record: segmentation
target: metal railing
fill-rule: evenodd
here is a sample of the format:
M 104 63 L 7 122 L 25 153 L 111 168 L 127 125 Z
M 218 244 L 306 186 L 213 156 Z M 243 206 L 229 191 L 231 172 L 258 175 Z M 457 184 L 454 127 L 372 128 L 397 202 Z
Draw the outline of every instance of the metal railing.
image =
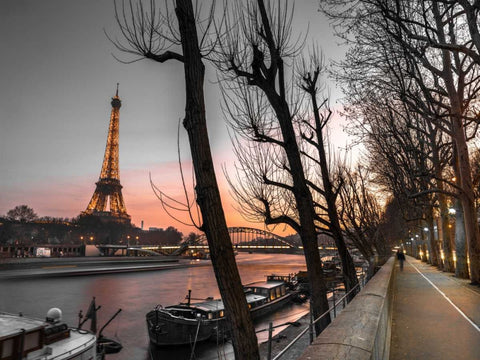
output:
M 304 336 L 308 331 L 310 336 L 309 343 L 311 344 L 314 339 L 314 325 L 328 314 L 329 314 L 333 311 L 334 318 L 336 318 L 337 306 L 342 302 L 342 310 L 346 305 L 349 302 L 348 299 L 350 295 L 357 290 L 361 290 L 365 286 L 366 280 L 365 275 L 359 278 L 359 283 L 343 296 L 335 302 L 335 289 L 332 294 L 333 300 L 333 306 L 331 307 L 321 315 L 317 319 L 313 320 L 313 316 L 310 307 L 310 322 L 308 326 L 303 330 L 281 351 L 272 359 L 271 348 L 271 344 L 272 338 L 271 334 L 273 327 L 270 322 L 269 332 L 268 349 L 267 360 L 278 360 Z

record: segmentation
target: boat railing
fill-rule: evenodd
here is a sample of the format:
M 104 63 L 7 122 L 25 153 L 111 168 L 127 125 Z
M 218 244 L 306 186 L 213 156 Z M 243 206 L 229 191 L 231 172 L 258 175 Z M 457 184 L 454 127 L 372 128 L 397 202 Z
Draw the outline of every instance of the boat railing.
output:
M 365 285 L 366 281 L 366 277 L 364 275 L 359 278 L 359 283 L 355 286 L 347 293 L 337 300 L 335 298 L 335 290 L 333 293 L 333 305 L 326 311 L 315 320 L 311 314 L 310 318 L 310 322 L 308 326 L 303 330 L 284 348 L 274 357 L 272 358 L 271 350 L 272 334 L 272 329 L 275 328 L 270 322 L 268 342 L 267 360 L 278 360 L 292 347 L 309 331 L 309 344 L 313 343 L 314 337 L 314 325 L 319 321 L 329 314 L 333 313 L 335 319 L 337 312 L 337 307 L 341 304 L 343 309 L 351 300 L 351 294 L 356 294 L 358 290 L 362 289 Z

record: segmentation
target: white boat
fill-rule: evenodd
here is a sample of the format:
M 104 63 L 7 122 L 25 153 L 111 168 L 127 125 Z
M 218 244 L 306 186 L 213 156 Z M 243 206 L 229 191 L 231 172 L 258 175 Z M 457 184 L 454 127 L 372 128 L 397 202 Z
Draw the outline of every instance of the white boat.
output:
M 47 313 L 46 320 L 42 320 L 19 315 L 0 312 L 0 360 L 97 360 L 97 353 L 96 349 L 97 343 L 96 335 L 88 331 L 69 327 L 61 320 L 62 316 L 61 310 L 57 308 L 52 308 Z

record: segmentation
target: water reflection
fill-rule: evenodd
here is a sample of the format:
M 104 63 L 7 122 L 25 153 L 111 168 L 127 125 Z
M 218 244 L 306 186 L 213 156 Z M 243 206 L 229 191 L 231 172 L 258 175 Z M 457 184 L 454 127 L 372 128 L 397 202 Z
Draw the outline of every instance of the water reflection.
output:
M 121 307 L 122 313 L 104 330 L 104 335 L 121 341 L 124 347 L 121 353 L 107 356 L 109 360 L 150 359 L 150 352 L 157 359 L 190 359 L 191 348 L 151 349 L 149 343 L 144 315 L 158 304 L 167 305 L 175 304 L 183 300 L 190 288 L 193 298 L 220 297 L 211 263 L 203 260 L 197 267 L 159 271 L 62 278 L 51 278 L 28 280 L 0 281 L 0 310 L 15 313 L 22 312 L 26 315 L 43 318 L 50 307 L 58 307 L 62 309 L 64 318 L 70 325 L 76 325 L 78 321 L 77 315 L 80 308 L 85 312 L 93 296 L 95 296 L 97 305 L 103 305 L 98 314 L 98 323 L 100 328 Z M 305 269 L 304 257 L 299 255 L 255 254 L 240 253 L 236 258 L 243 284 L 265 279 L 265 275 L 273 273 L 282 274 L 292 273 Z M 277 324 L 295 320 L 308 311 L 306 305 L 292 305 L 256 322 L 257 330 L 266 329 L 272 320 Z M 213 343 L 197 344 L 194 358 L 203 360 L 233 358 L 232 346 L 228 343 L 224 346 L 218 347 Z M 268 332 L 258 332 L 259 341 L 267 340 Z

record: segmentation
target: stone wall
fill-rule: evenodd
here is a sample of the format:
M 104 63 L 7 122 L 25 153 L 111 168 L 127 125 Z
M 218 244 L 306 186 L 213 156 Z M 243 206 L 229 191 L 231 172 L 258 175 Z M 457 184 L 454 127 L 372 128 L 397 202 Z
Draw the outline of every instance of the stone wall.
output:
M 392 256 L 368 283 L 365 287 L 328 327 L 314 341 L 298 360 L 325 359 L 365 360 L 370 359 L 381 360 L 389 358 L 391 331 L 391 320 L 393 296 L 393 272 L 395 261 Z

